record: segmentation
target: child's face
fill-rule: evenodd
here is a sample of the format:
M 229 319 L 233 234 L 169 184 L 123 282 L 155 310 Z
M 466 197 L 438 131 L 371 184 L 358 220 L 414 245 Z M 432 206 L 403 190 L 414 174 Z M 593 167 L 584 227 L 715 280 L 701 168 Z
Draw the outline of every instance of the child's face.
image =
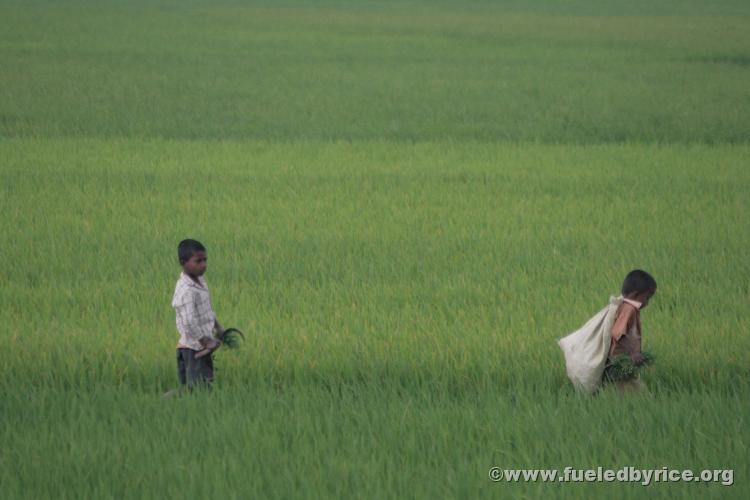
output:
M 207 256 L 206 252 L 202 251 L 196 251 L 188 260 L 183 262 L 182 266 L 185 272 L 191 276 L 195 277 L 202 276 L 205 272 L 207 268 Z

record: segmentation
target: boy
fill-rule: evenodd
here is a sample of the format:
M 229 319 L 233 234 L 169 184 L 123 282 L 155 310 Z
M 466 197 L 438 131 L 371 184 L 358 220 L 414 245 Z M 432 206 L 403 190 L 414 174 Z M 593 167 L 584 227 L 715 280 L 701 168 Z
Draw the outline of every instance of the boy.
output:
M 656 292 L 657 286 L 655 279 L 647 272 L 640 270 L 634 270 L 627 275 L 623 283 L 622 290 L 623 302 L 617 312 L 611 333 L 611 342 L 605 374 L 605 381 L 608 367 L 614 358 L 620 354 L 626 353 L 636 366 L 642 364 L 644 360 L 641 349 L 641 332 L 640 311 L 647 306 L 649 301 Z M 640 391 L 645 390 L 645 386 L 638 376 L 629 380 L 617 381 L 616 385 L 620 394 L 626 391 Z
M 220 335 L 223 330 L 213 311 L 206 282 L 203 276 L 207 267 L 206 248 L 197 240 L 187 239 L 180 242 L 178 246 L 178 258 L 183 270 L 177 282 L 172 302 L 176 315 L 176 325 L 180 335 L 177 347 L 177 365 L 180 384 L 191 389 L 198 384 L 210 385 L 213 380 L 213 367 L 212 352 L 221 344 L 212 334 Z

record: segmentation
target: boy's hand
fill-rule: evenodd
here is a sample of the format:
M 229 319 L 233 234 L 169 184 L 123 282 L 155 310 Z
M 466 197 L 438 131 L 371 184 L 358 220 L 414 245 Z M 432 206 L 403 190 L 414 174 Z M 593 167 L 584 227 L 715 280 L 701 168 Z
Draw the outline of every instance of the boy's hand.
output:
M 631 355 L 631 359 L 633 363 L 637 366 L 641 365 L 644 361 L 644 356 L 640 352 Z
M 216 339 L 209 337 L 202 337 L 199 341 L 199 342 L 203 347 L 207 349 L 214 350 L 219 347 L 220 343 L 220 341 Z
M 220 347 L 222 341 L 209 337 L 203 337 L 199 339 L 199 342 L 204 349 L 203 349 L 195 354 L 195 358 L 198 359 L 209 354 L 213 352 Z

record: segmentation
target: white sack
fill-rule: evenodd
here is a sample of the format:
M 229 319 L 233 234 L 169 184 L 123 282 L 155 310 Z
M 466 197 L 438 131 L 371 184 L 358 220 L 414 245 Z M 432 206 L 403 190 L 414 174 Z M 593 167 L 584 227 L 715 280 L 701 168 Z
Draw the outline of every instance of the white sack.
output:
M 622 296 L 616 297 L 612 296 L 607 306 L 586 322 L 584 326 L 558 341 L 565 358 L 567 375 L 576 388 L 591 393 L 595 392 L 601 382 L 611 343 L 611 332 L 617 310 L 624 300 Z

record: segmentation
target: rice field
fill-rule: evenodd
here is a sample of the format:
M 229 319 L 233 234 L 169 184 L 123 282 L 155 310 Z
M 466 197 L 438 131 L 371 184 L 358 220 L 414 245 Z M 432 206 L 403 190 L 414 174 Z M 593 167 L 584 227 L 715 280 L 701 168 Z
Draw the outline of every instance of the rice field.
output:
M 750 7 L 740 1 L 576 2 L 0 2 L 0 256 L 0 339 L 7 355 L 0 367 L 0 494 L 4 498 L 599 498 L 745 498 L 750 493 L 748 455 L 750 247 Z M 568 382 L 556 340 L 579 327 L 618 291 L 625 273 L 646 268 L 660 283 L 657 294 L 643 314 L 644 347 L 658 357 L 644 375 L 649 395 L 622 399 L 609 390 L 593 398 L 575 394 Z M 175 246 L 189 236 L 208 246 L 211 297 L 221 323 L 243 329 L 247 338 L 239 350 L 216 353 L 217 379 L 212 391 L 164 401 L 162 394 L 176 386 L 174 313 L 169 304 L 179 272 Z M 494 466 L 512 469 L 732 469 L 733 483 L 493 482 L 487 474 Z

